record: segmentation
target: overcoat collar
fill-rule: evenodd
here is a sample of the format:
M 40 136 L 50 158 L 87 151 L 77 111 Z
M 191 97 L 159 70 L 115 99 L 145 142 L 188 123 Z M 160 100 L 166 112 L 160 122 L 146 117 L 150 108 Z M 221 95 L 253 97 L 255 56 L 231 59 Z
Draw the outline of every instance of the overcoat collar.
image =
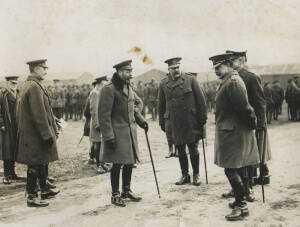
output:
M 168 88 L 173 89 L 178 86 L 183 84 L 184 83 L 184 79 L 185 79 L 182 72 L 181 72 L 179 77 L 174 80 L 173 79 L 172 77 L 168 72 L 167 77 L 168 75 L 167 86 Z
M 43 77 L 36 75 L 32 75 L 32 74 L 28 76 L 27 81 L 33 81 L 37 83 L 44 92 L 49 99 L 50 97 L 47 91 L 41 83 L 41 82 L 43 79 Z
M 112 82 L 117 89 L 118 90 L 119 90 L 126 96 L 130 96 L 132 92 L 131 88 L 126 82 L 121 79 L 117 73 L 114 73 L 114 74 L 112 78 Z

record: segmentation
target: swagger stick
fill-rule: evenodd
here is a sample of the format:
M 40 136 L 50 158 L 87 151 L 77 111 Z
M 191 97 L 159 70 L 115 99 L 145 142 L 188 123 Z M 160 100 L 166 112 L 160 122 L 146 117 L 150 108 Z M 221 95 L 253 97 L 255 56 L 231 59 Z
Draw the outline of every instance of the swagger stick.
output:
M 206 165 L 206 159 L 205 150 L 204 139 L 202 139 L 203 152 L 204 158 L 205 171 L 206 177 L 206 184 L 208 184 L 207 168 Z
M 146 131 L 145 129 L 145 133 L 148 147 L 151 161 L 152 166 L 155 179 L 157 190 L 159 197 L 160 199 L 161 197 L 160 193 L 157 179 L 156 174 L 156 173 L 153 160 L 152 155 L 152 154 L 149 141 L 147 132 Z

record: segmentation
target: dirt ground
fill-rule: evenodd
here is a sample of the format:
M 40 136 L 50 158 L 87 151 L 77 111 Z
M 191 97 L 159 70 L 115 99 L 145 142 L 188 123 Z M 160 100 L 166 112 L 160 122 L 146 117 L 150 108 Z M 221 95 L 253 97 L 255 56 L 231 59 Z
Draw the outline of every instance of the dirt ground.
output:
M 88 165 L 89 140 L 85 137 L 78 147 L 78 142 L 82 134 L 83 121 L 74 122 L 70 120 L 58 142 L 60 160 L 50 164 L 50 175 L 56 178 L 56 183 L 61 192 L 56 198 L 49 200 L 50 206 L 43 208 L 27 208 L 24 188 L 26 183 L 17 183 L 7 186 L 0 182 L 0 226 L 107 226 L 111 227 L 120 226 L 128 227 L 143 226 L 189 227 L 196 226 L 244 226 L 249 227 L 270 226 L 274 227 L 289 226 L 294 227 L 300 225 L 300 122 L 288 122 L 286 114 L 280 115 L 279 120 L 268 127 L 273 158 L 269 163 L 272 184 L 265 186 L 266 203 L 262 203 L 261 187 L 257 185 L 254 189 L 256 199 L 255 203 L 248 203 L 250 215 L 245 221 L 233 222 L 227 222 L 224 216 L 230 212 L 228 204 L 231 200 L 221 198 L 221 194 L 229 190 L 229 184 L 222 169 L 213 164 L 214 125 L 213 114 L 210 114 L 208 124 L 208 137 L 206 154 L 209 184 L 205 184 L 205 180 L 202 147 L 200 142 L 199 149 L 201 155 L 200 168 L 202 184 L 198 187 L 191 185 L 177 186 L 173 184 L 181 174 L 177 158 L 165 159 L 167 152 L 167 141 L 157 122 L 149 120 L 150 127 L 149 136 L 162 198 L 158 198 L 144 132 L 139 129 L 138 135 L 141 158 L 141 164 L 134 170 L 132 182 L 132 189 L 144 198 L 140 203 L 128 202 L 126 208 L 113 207 L 110 202 L 110 185 L 109 174 L 97 175 L 95 166 Z M 26 167 L 22 165 L 17 165 L 17 173 L 25 177 Z M 1 176 L 3 171 L 1 162 L 0 167 Z

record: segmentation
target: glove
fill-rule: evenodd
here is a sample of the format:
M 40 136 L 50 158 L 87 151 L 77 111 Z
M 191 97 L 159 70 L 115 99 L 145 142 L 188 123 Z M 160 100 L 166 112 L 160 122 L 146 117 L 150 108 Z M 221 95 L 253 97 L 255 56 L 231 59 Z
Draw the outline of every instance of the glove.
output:
M 161 125 L 160 126 L 162 131 L 165 132 L 165 125 L 163 124 Z
M 52 146 L 54 142 L 52 137 L 44 141 L 45 145 L 50 147 L 51 146 Z
M 116 147 L 115 139 L 112 139 L 105 142 L 105 143 L 107 147 L 111 149 L 115 149 Z
M 95 130 L 100 133 L 100 127 L 98 126 L 94 128 L 96 129 Z
M 3 133 L 4 132 L 6 131 L 6 127 L 4 126 L 3 125 L 0 129 Z
M 144 122 L 142 127 L 145 131 L 147 133 L 149 129 L 148 123 L 146 122 Z

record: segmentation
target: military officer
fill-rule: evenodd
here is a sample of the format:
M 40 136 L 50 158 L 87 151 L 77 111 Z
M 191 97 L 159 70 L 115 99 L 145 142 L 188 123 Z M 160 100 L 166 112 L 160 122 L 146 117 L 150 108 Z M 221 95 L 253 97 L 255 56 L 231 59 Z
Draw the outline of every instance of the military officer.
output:
M 178 150 L 179 162 L 182 175 L 176 185 L 183 185 L 191 182 L 189 172 L 187 155 L 185 149 L 186 145 L 189 147 L 190 159 L 193 170 L 193 185 L 200 186 L 199 163 L 199 159 L 198 144 L 199 140 L 203 138 L 207 116 L 206 106 L 204 94 L 199 85 L 195 77 L 179 71 L 181 58 L 177 57 L 166 60 L 165 62 L 168 66 L 169 73 L 167 75 L 161 82 L 159 88 L 159 124 L 162 130 L 166 131 L 166 124 L 165 120 L 167 116 L 170 121 L 173 141 Z
M 102 76 L 104 77 L 99 77 L 95 79 L 95 87 L 91 92 L 89 96 L 89 100 L 90 104 L 89 105 L 91 117 L 90 126 L 90 131 L 89 135 L 93 152 L 94 152 L 96 161 L 97 169 L 98 167 L 97 172 L 98 174 L 102 174 L 107 172 L 107 170 L 104 164 L 105 163 L 101 163 L 99 157 L 102 137 L 99 123 L 98 114 L 98 107 L 100 95 L 101 90 L 107 80 L 107 76 Z
M 267 145 L 264 159 L 267 163 L 271 158 L 271 153 L 270 146 L 268 140 L 268 134 L 266 128 L 266 102 L 263 90 L 261 83 L 261 77 L 253 73 L 248 70 L 246 64 L 247 60 L 246 51 L 239 52 L 233 51 L 226 51 L 226 53 L 232 53 L 232 63 L 234 69 L 237 70 L 239 75 L 242 79 L 246 85 L 247 93 L 250 105 L 253 107 L 255 114 L 257 118 L 257 126 L 256 133 L 258 141 L 257 142 L 259 147 L 262 148 L 258 150 L 262 152 L 263 143 L 262 138 L 264 133 L 267 140 Z M 250 178 L 248 181 L 249 185 L 245 184 L 246 187 L 251 187 L 252 182 L 255 184 L 261 184 L 263 180 L 265 185 L 270 183 L 269 170 L 265 162 L 262 166 L 260 176 L 261 177 L 257 178 L 257 168 L 253 166 L 254 167 L 248 167 L 246 173 Z M 248 201 L 254 200 L 249 193 L 248 195 Z
M 39 207 L 48 206 L 50 203 L 38 200 L 37 189 L 37 180 L 38 178 L 41 191 L 41 199 L 43 200 L 55 196 L 59 191 L 50 189 L 47 185 L 47 165 L 51 162 L 58 160 L 58 156 L 56 140 L 58 133 L 48 94 L 42 83 L 47 73 L 46 59 L 42 59 L 28 62 L 30 74 L 20 90 L 20 96 L 17 108 L 17 112 L 18 134 L 17 138 L 18 148 L 17 157 L 16 161 L 27 165 L 27 184 L 26 188 L 28 193 L 27 202 L 27 207 Z
M 225 173 L 234 191 L 235 202 L 229 204 L 229 207 L 233 209 L 231 213 L 225 216 L 228 221 L 240 220 L 249 215 L 247 204 L 244 200 L 245 193 L 244 189 L 243 176 L 244 167 L 260 163 L 254 129 L 256 128 L 256 117 L 253 109 L 250 105 L 248 100 L 246 87 L 243 81 L 233 69 L 230 57 L 233 55 L 228 53 L 226 54 L 217 55 L 209 58 L 213 63 L 216 75 L 218 76 L 221 82 L 216 95 L 216 111 L 215 115 L 216 119 L 215 152 L 215 164 L 225 169 Z
M 104 143 L 103 150 L 100 154 L 100 161 L 109 163 L 113 163 L 111 171 L 111 177 L 112 195 L 111 200 L 112 204 L 123 207 L 126 206 L 124 200 L 127 199 L 137 202 L 141 200 L 141 198 L 134 194 L 131 189 L 131 183 L 132 167 L 139 159 L 139 151 L 138 147 L 136 123 L 141 127 L 148 131 L 148 125 L 140 113 L 143 104 L 131 87 L 129 83 L 130 83 L 132 68 L 131 64 L 133 60 L 128 60 L 115 65 L 116 72 L 113 75 L 111 82 L 102 88 L 99 101 L 98 111 L 100 127 Z M 119 190 L 119 179 L 121 166 L 123 166 L 122 175 L 122 187 L 123 191 L 121 196 Z
M 273 81 L 273 84 L 272 88 L 273 92 L 274 110 L 274 120 L 278 120 L 278 115 L 280 114 L 283 98 L 284 100 L 284 92 L 280 85 L 280 82 L 278 80 L 274 80 L 276 81 Z
M 18 76 L 9 76 L 5 78 L 7 82 L 7 87 L 1 89 L 0 94 L 0 138 L 0 160 L 3 160 L 4 173 L 3 184 L 10 184 L 12 180 L 21 180 L 22 178 L 16 175 L 15 170 L 16 143 L 17 130 L 16 113 L 16 107 L 18 95 L 17 87 L 18 83 Z

